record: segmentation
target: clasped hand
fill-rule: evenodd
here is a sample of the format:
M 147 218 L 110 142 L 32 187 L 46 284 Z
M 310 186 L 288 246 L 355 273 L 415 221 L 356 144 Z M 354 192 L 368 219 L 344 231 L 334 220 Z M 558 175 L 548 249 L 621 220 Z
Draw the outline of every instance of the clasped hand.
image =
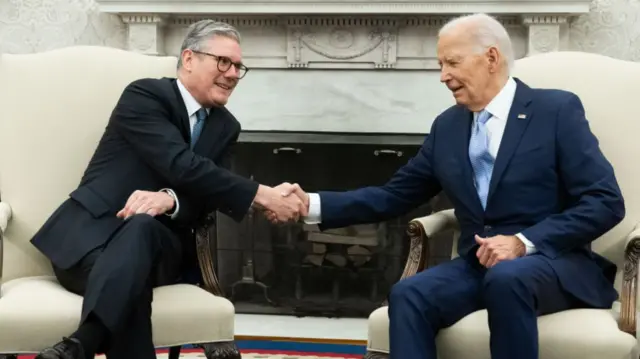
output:
M 524 255 L 526 250 L 522 241 L 515 236 L 507 236 L 501 235 L 485 238 L 476 235 L 475 238 L 476 242 L 480 245 L 476 253 L 480 263 L 487 268 L 491 268 L 501 261 L 511 260 Z
M 272 188 L 267 186 L 261 185 L 258 190 L 254 204 L 258 208 L 262 210 L 267 218 L 274 224 L 299 221 L 300 216 L 308 216 L 309 200 L 309 196 L 296 184 L 285 183 Z
M 174 205 L 174 199 L 168 194 L 164 192 L 156 192 L 137 190 L 131 194 L 123 208 L 117 212 L 117 217 L 125 219 L 137 214 L 147 214 L 155 217 L 155 216 L 163 214 L 169 211 Z

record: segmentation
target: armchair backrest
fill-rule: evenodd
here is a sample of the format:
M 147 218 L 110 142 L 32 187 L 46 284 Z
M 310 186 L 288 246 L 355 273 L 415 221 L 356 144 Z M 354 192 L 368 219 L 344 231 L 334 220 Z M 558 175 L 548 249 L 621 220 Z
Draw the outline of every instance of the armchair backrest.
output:
M 640 187 L 638 181 L 640 166 L 636 165 L 636 157 L 640 152 L 640 118 L 638 114 L 638 96 L 637 85 L 640 81 L 640 63 L 625 61 L 601 55 L 581 52 L 553 52 L 516 60 L 514 75 L 532 87 L 561 89 L 570 91 L 578 95 L 583 103 L 590 126 L 600 143 L 601 149 L 613 166 L 625 200 L 626 208 L 626 216 L 622 223 L 593 243 L 593 249 L 597 252 L 618 264 L 618 269 L 622 270 L 625 237 L 640 220 Z
M 112 48 L 87 46 L 78 46 L 35 54 L 21 55 L 2 54 L 0 60 L 0 199 L 12 205 L 13 217 L 5 234 L 5 243 L 2 281 L 28 276 L 51 274 L 50 264 L 29 242 L 35 232 L 77 185 L 106 125 L 112 110 L 125 86 L 136 79 L 147 77 L 171 77 L 176 75 L 176 58 L 147 56 Z
M 593 249 L 618 265 L 618 274 L 623 270 L 623 266 L 625 238 L 640 221 L 640 187 L 638 181 L 640 166 L 636 166 L 636 157 L 640 150 L 640 116 L 636 115 L 637 111 L 637 83 L 640 83 L 640 63 L 625 61 L 601 55 L 583 52 L 573 52 L 565 51 L 535 55 L 516 60 L 513 75 L 531 87 L 569 90 L 579 96 L 583 104 L 591 129 L 599 140 L 601 149 L 613 166 L 625 199 L 626 209 L 626 217 L 620 224 L 593 243 Z M 456 257 L 456 243 L 459 233 L 454 233 L 454 244 L 451 257 Z M 621 276 L 618 275 L 617 289 L 619 289 Z

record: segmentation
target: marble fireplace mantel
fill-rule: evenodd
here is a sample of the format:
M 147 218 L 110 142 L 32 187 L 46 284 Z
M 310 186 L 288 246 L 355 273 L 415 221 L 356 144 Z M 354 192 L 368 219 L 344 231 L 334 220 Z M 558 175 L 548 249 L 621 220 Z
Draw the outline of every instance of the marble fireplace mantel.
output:
M 243 36 L 243 49 L 247 66 L 254 68 L 371 69 L 404 69 L 413 70 L 436 69 L 435 42 L 438 28 L 449 18 L 457 15 L 478 12 L 490 13 L 498 17 L 514 37 L 520 39 L 524 56 L 544 52 L 562 50 L 568 39 L 567 25 L 571 18 L 589 12 L 590 0 L 395 0 L 328 0 L 323 1 L 297 0 L 96 0 L 103 12 L 118 14 L 128 27 L 128 46 L 130 50 L 152 55 L 178 55 L 181 39 L 187 26 L 200 19 L 209 18 L 227 21 L 239 28 Z

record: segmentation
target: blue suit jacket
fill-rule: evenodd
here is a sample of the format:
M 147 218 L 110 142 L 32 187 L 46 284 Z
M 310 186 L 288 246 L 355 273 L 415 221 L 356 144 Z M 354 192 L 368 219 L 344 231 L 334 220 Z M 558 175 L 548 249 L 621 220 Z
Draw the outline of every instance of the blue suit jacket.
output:
M 612 167 L 600 150 L 597 139 L 590 130 L 581 101 L 572 93 L 560 90 L 532 89 L 517 79 L 517 89 L 493 170 L 486 210 L 482 207 L 473 183 L 473 171 L 467 154 L 473 114 L 462 106 L 453 106 L 437 117 L 420 151 L 383 186 L 363 188 L 346 192 L 321 192 L 322 229 L 382 221 L 407 213 L 443 190 L 453 203 L 462 230 L 457 252 L 463 257 L 476 261 L 474 236 L 512 235 L 521 232 L 537 247 L 539 254 L 548 261 L 557 274 L 564 289 L 592 306 L 608 308 L 617 297 L 613 284 L 616 266 L 590 250 L 590 243 L 620 222 L 625 214 L 624 202 Z

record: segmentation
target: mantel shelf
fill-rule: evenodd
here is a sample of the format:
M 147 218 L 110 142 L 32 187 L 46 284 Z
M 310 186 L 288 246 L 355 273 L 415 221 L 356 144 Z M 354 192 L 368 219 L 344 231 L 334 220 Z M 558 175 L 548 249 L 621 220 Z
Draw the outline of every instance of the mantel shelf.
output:
M 129 50 L 151 55 L 178 55 L 180 44 L 187 26 L 201 19 L 215 19 L 227 22 L 239 29 L 243 39 L 243 51 L 246 63 L 250 68 L 275 69 L 318 69 L 335 70 L 339 69 L 366 70 L 435 70 L 439 68 L 436 56 L 437 30 L 452 17 L 462 14 L 482 12 L 494 15 L 508 30 L 518 57 L 544 52 L 562 50 L 568 42 L 568 25 L 572 18 L 589 12 L 591 0 L 373 0 L 191 0 L 96 0 L 103 12 L 118 14 L 128 28 Z
M 318 15 L 414 15 L 459 14 L 481 12 L 497 14 L 537 14 L 576 15 L 588 12 L 591 0 L 482 0 L 418 1 L 398 0 L 394 1 L 366 0 L 336 0 L 330 1 L 292 0 L 267 1 L 263 0 L 103 0 L 96 0 L 103 12 L 123 14 L 206 14 L 247 15 L 264 14 L 273 15 L 277 14 Z

